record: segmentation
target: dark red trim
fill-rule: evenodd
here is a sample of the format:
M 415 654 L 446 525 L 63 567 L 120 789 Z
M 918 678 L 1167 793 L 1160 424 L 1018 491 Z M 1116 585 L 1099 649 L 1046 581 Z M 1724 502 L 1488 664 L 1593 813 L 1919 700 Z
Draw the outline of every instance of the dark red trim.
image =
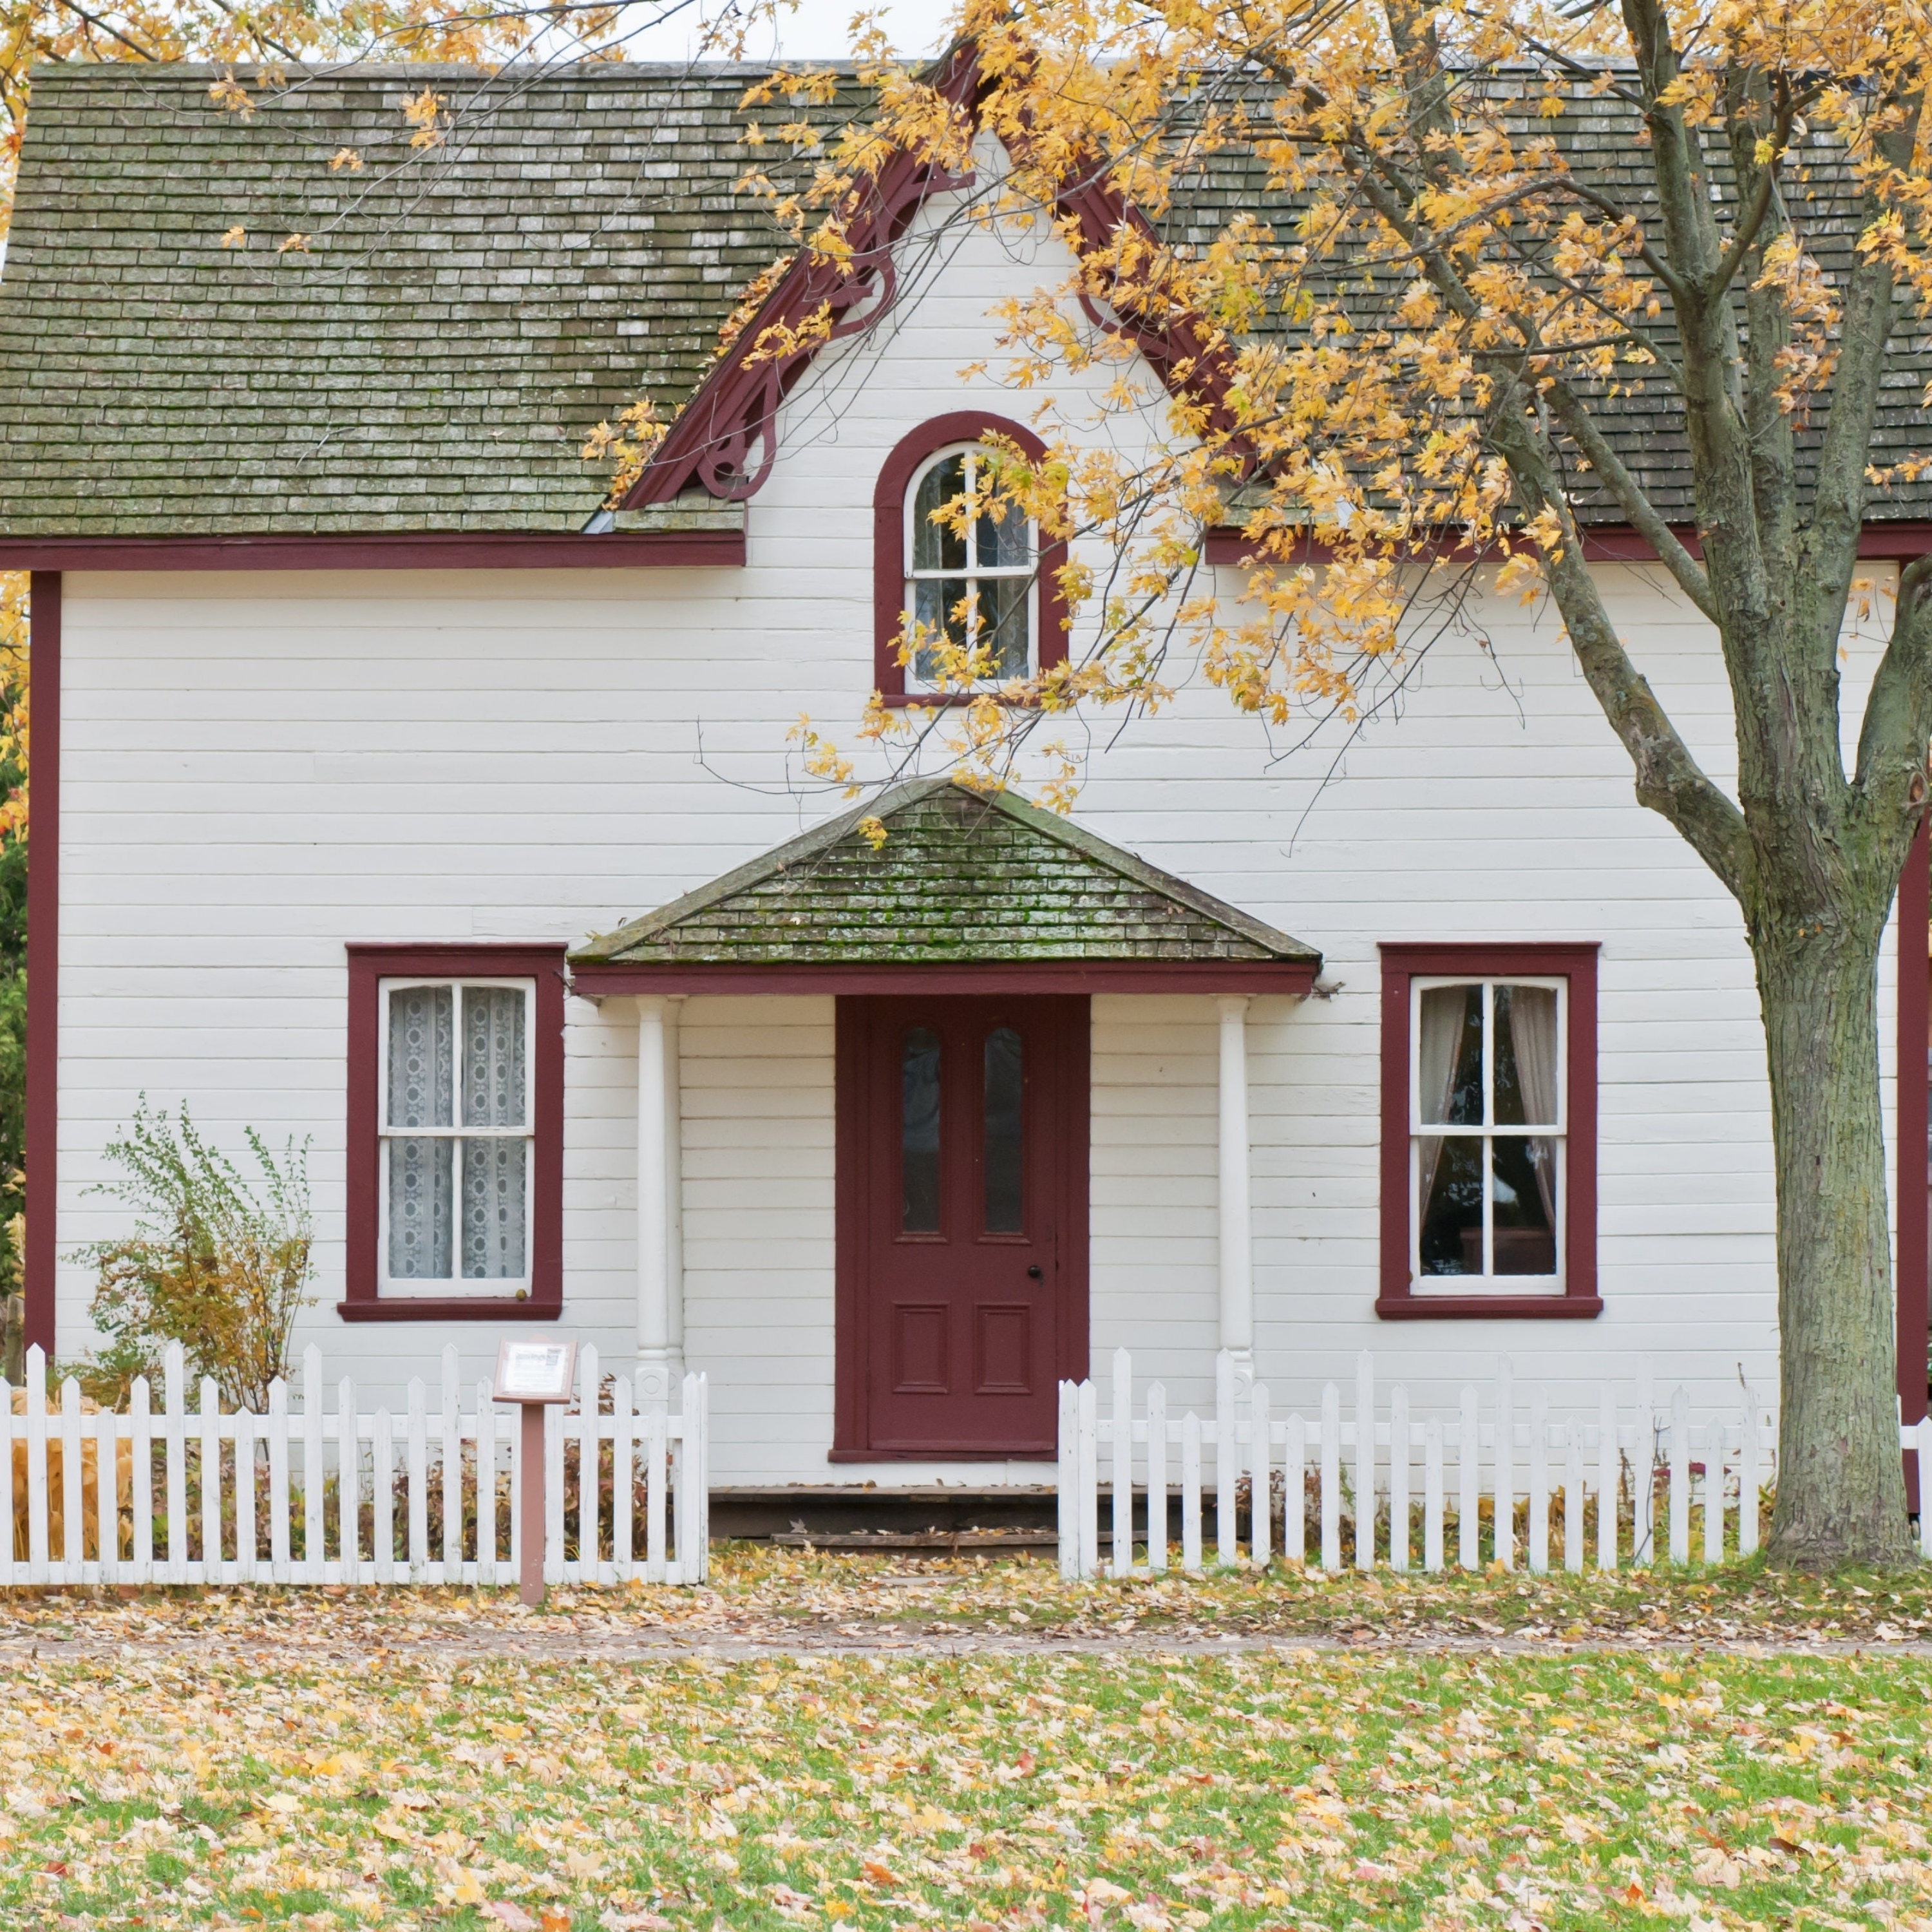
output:
M 506 532 L 409 532 L 333 536 L 0 538 L 0 569 L 126 571 L 598 568 L 743 566 L 746 539 L 741 530 L 616 532 L 602 536 Z
M 1376 1310 L 1384 1319 L 1587 1318 L 1601 1312 L 1596 1280 L 1598 944 L 1559 942 L 1520 944 L 1387 944 L 1382 945 L 1380 1287 Z M 1560 1295 L 1415 1295 L 1410 1273 L 1409 1124 L 1410 994 L 1414 976 L 1462 974 L 1490 976 L 1513 974 L 1565 977 L 1568 981 L 1568 1105 L 1564 1293 Z
M 1928 961 L 1928 914 L 1932 914 L 1932 815 L 1922 822 L 1911 845 L 1898 892 L 1896 1204 L 1897 1250 L 1895 1271 L 1896 1381 L 1903 1423 L 1913 1424 L 1928 1412 L 1928 1006 L 1932 1005 L 1932 963 Z M 1906 1474 L 1910 1507 L 1919 1508 L 1916 1453 L 1906 1456 Z
M 1864 560 L 1912 559 L 1932 550 L 1932 520 L 1868 520 L 1862 527 L 1858 554 Z M 1588 561 L 1655 562 L 1658 554 L 1648 542 L 1627 525 L 1586 525 L 1583 532 L 1583 551 Z M 1204 533 L 1204 560 L 1211 565 L 1240 566 L 1250 553 L 1246 533 L 1238 527 L 1216 526 Z M 1701 556 L 1701 542 L 1693 524 L 1673 524 L 1671 532 L 1693 556 Z M 1328 547 L 1310 541 L 1305 547 L 1308 556 L 1317 561 L 1328 554 Z
M 1048 454 L 1042 440 L 1022 425 L 987 411 L 963 411 L 932 418 L 906 435 L 886 458 L 875 485 L 874 505 L 874 686 L 889 704 L 949 702 L 949 699 L 907 696 L 904 673 L 898 657 L 905 590 L 904 520 L 906 496 L 914 475 L 928 457 L 951 444 L 976 442 L 991 433 L 1010 439 L 1034 464 Z M 1068 614 L 1058 575 L 1066 560 L 1064 542 L 1042 545 L 1037 574 L 1040 668 L 1043 670 L 1066 661 L 1068 646 Z
M 553 1319 L 561 1312 L 563 1105 L 564 947 L 560 944 L 502 943 L 394 944 L 357 943 L 348 945 L 347 1094 L 345 1296 L 336 1310 L 347 1322 Z M 380 1042 L 379 984 L 384 977 L 444 975 L 531 978 L 536 982 L 532 1047 L 533 1160 L 531 1292 L 525 1302 L 483 1296 L 382 1300 L 379 1294 Z
M 1312 988 L 1318 962 L 1049 961 L 1036 962 L 1001 962 L 954 966 L 899 965 L 887 963 L 766 964 L 578 963 L 572 972 L 577 992 L 592 998 L 646 994 L 748 994 L 956 993 L 1240 992 L 1304 994 Z
M 55 1355 L 58 1106 L 59 892 L 62 686 L 62 578 L 58 571 L 35 570 L 30 580 L 30 725 L 27 968 L 28 996 L 25 1108 L 26 1232 L 23 1272 L 25 1342 Z
M 867 1144 L 872 1096 L 867 1060 L 868 1016 L 860 1004 L 842 998 L 835 1008 L 835 1441 L 826 1460 L 832 1463 L 1051 1460 L 1005 1449 L 876 1450 L 869 1448 L 865 1366 L 868 1354 L 867 1266 L 871 1190 L 884 1179 Z M 1088 1373 L 1090 1318 L 1089 1193 L 1091 1091 L 1090 1012 L 1086 1025 L 1070 1028 L 1064 1057 L 1063 1118 L 1070 1130 L 1058 1217 L 1065 1243 L 1058 1348 L 1060 1377 L 1083 1381 Z M 885 991 L 927 990 L 924 981 L 910 989 L 903 979 Z M 974 992 L 1012 991 L 979 984 Z
M 800 249 L 764 303 L 704 378 L 624 501 L 626 508 L 670 501 L 694 484 L 718 497 L 742 501 L 760 488 L 776 457 L 776 418 L 782 402 L 820 351 L 846 337 L 868 332 L 891 307 L 898 292 L 893 248 L 928 196 L 969 184 L 941 173 L 926 156 L 898 149 L 854 188 L 839 256 Z M 1192 311 L 1140 298 L 1130 281 L 1099 292 L 1110 308 L 1083 286 L 1078 298 L 1091 322 L 1132 344 L 1172 394 L 1201 410 L 1213 429 L 1232 434 L 1237 422 L 1234 360 L 1211 328 Z M 1123 228 L 1158 248 L 1156 230 L 1118 194 L 1105 161 L 1090 159 L 1073 165 L 1057 196 L 1056 214 L 1076 227 L 1082 249 L 1098 259 Z M 959 42 L 926 78 L 936 94 L 977 121 L 983 100 L 1001 81 L 982 75 L 976 46 Z M 790 334 L 803 338 L 802 346 L 774 350 Z M 1010 144 L 1024 137 L 1010 126 L 1002 130 Z

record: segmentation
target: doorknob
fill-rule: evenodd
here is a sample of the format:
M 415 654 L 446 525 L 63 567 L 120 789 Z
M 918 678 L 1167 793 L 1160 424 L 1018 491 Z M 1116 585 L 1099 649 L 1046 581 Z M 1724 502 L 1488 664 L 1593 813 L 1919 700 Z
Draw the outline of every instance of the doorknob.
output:
M 1042 1269 L 1040 1264 L 1036 1263 L 1028 1265 L 1026 1271 L 1029 1278 L 1035 1281 L 1040 1281 L 1042 1278 Z

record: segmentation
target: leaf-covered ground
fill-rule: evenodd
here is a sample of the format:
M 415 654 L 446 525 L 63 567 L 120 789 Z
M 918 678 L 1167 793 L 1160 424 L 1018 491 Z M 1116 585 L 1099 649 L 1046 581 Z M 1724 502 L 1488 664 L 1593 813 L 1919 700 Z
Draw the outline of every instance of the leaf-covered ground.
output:
M 803 1926 L 1309 1928 L 1634 1926 L 1659 1918 L 1702 1928 L 1931 1926 L 1932 1664 L 1922 1658 L 1609 1651 L 1558 1655 L 1279 1649 L 1230 1656 L 994 1652 L 590 1661 L 358 1652 L 345 1662 L 278 1643 L 269 1661 L 134 1642 L 111 1659 L 14 1656 L 0 1711 L 0 1922 L 11 1926 L 451 1927 L 482 1932 L 717 1932 Z M 166 1626 L 172 1612 L 142 1605 L 116 1613 Z
M 1493 1570 L 1474 1576 L 1345 1573 L 1336 1577 L 1275 1565 L 1268 1571 L 1069 1585 L 1047 1559 L 839 1558 L 742 1544 L 720 1549 L 710 1587 L 697 1591 L 556 1591 L 543 1615 L 524 1617 L 510 1592 L 269 1591 L 124 1599 L 0 1593 L 0 1655 L 38 1643 L 42 1654 L 115 1653 L 122 1644 L 269 1642 L 542 1651 L 818 1645 L 837 1648 L 962 1639 L 1023 1647 L 1049 1640 L 1108 1646 L 1141 1641 L 1305 1639 L 1358 1642 L 1847 1644 L 1932 1649 L 1932 1564 L 1897 1573 L 1810 1578 L 1773 1576 L 1757 1564 L 1540 1577 Z

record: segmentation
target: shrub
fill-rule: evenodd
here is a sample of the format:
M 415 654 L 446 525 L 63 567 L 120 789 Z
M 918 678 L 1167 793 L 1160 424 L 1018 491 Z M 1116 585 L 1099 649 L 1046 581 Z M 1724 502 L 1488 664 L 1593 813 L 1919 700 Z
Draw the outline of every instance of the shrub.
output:
M 287 1377 L 292 1322 L 308 1297 L 314 1239 L 306 1169 L 308 1144 L 288 1143 L 279 1162 L 253 1127 L 246 1137 L 261 1176 L 252 1186 L 226 1155 L 202 1138 L 184 1103 L 177 1122 L 165 1110 L 150 1111 L 143 1096 L 128 1132 L 106 1150 L 124 1176 L 99 1188 L 134 1208 L 136 1232 L 82 1250 L 98 1270 L 91 1315 L 104 1343 L 89 1364 L 83 1383 L 89 1396 L 118 1405 L 136 1375 L 155 1376 L 165 1344 L 180 1342 L 193 1377 L 212 1376 L 226 1406 L 265 1412 L 272 1382 Z

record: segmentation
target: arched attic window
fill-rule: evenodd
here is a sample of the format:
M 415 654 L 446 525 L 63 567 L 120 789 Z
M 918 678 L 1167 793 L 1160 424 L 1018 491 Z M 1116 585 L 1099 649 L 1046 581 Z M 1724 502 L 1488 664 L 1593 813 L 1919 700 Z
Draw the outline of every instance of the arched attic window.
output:
M 932 632 L 943 629 L 955 644 L 980 643 L 991 652 L 990 683 L 1022 678 L 1066 659 L 1067 620 L 1057 578 L 1065 556 L 1064 544 L 1040 544 L 1036 528 L 1016 511 L 976 518 L 968 530 L 933 520 L 933 514 L 976 485 L 986 460 L 982 446 L 989 434 L 1009 438 L 1030 459 L 1044 456 L 1044 444 L 1018 424 L 976 411 L 952 414 L 923 424 L 892 451 L 880 473 L 874 500 L 875 682 L 888 704 L 934 702 L 936 665 L 898 662 L 903 616 L 909 612 Z M 964 695 L 955 691 L 936 701 L 958 701 Z

